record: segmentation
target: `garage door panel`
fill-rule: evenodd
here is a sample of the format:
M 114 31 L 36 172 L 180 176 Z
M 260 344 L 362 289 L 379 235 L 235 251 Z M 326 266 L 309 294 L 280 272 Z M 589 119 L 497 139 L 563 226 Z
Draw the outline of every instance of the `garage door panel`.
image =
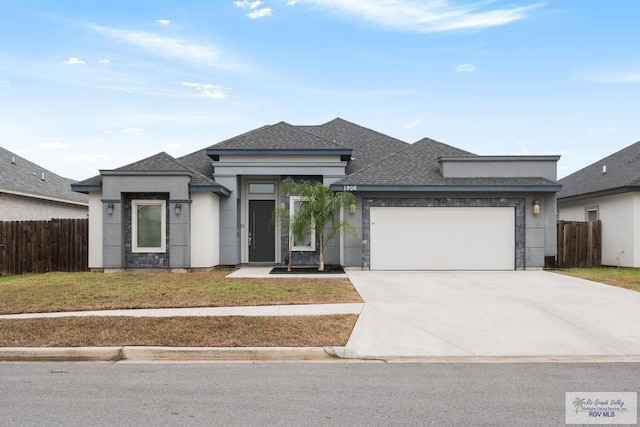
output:
M 514 207 L 486 208 L 472 208 L 372 207 L 370 213 L 370 253 L 371 257 L 370 264 L 372 270 L 513 270 L 515 263 L 515 222 Z

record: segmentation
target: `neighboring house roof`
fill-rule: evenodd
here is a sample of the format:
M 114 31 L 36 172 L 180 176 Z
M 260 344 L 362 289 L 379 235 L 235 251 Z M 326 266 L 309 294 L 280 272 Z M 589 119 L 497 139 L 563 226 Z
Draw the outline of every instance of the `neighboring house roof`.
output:
M 11 193 L 24 196 L 86 206 L 88 205 L 88 197 L 83 194 L 79 194 L 71 190 L 71 185 L 76 181 L 62 177 L 15 154 L 5 149 L 0 147 L 0 192 Z
M 471 153 L 428 138 L 424 138 L 391 155 L 340 180 L 331 185 L 332 189 L 339 190 L 347 186 L 351 187 L 356 186 L 358 191 L 444 191 L 491 191 L 495 189 L 502 191 L 512 190 L 516 191 L 524 189 L 545 191 L 547 187 L 551 190 L 557 191 L 557 184 L 550 180 L 538 177 L 480 178 L 447 178 L 441 174 L 439 162 L 440 157 L 447 156 L 476 156 Z
M 387 157 L 392 154 L 404 148 L 409 144 L 405 142 L 350 122 L 340 118 L 337 118 L 322 125 L 310 126 L 298 126 L 298 128 L 303 129 L 339 144 L 353 150 L 351 159 L 346 169 L 347 175 L 351 174 L 362 168 Z
M 280 122 L 273 125 L 265 126 L 221 142 L 210 147 L 206 151 L 208 155 L 213 157 L 223 154 L 262 154 L 271 153 L 294 154 L 338 154 L 348 159 L 351 155 L 352 150 L 345 146 L 319 136 L 296 126 L 291 125 L 285 122 Z
M 558 194 L 558 201 L 566 201 L 590 198 L 632 191 L 640 191 L 640 142 L 637 142 L 578 171 L 558 181 L 564 187 Z
M 162 152 L 155 155 L 113 170 L 101 170 L 101 175 L 93 177 L 73 185 L 73 189 L 80 192 L 99 191 L 102 185 L 102 177 L 108 175 L 157 175 L 155 174 L 168 175 L 174 174 L 181 175 L 187 175 L 191 177 L 190 185 L 191 191 L 210 191 L 217 194 L 228 196 L 230 193 L 228 189 L 191 167 L 174 158 L 165 152 Z

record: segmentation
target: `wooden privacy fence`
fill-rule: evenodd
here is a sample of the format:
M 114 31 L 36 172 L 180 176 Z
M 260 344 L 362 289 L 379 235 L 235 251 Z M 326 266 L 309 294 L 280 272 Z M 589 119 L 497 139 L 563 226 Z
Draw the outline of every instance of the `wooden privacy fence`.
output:
M 0 244 L 5 245 L 4 251 L 0 251 L 0 275 L 10 275 L 28 273 L 41 273 L 53 271 L 60 271 L 71 272 L 88 270 L 88 219 L 56 219 L 49 221 L 20 221 L 0 222 Z
M 600 267 L 602 263 L 602 226 L 601 221 L 589 222 L 565 221 L 561 220 L 557 222 L 557 267 L 561 268 L 582 267 Z

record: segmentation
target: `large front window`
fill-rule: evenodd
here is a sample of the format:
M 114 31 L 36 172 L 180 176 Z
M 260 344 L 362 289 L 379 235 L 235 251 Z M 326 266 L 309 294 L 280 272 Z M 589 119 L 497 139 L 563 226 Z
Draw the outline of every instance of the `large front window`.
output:
M 293 244 L 292 251 L 315 251 L 315 230 L 312 223 L 310 221 L 306 228 L 306 232 L 303 237 L 293 235 Z M 304 199 L 298 196 L 290 196 L 290 216 L 294 222 L 295 221 L 300 210 L 304 203 L 306 203 Z M 291 228 L 289 233 L 292 233 Z
M 132 234 L 133 252 L 162 253 L 166 251 L 166 202 L 155 200 L 132 200 Z

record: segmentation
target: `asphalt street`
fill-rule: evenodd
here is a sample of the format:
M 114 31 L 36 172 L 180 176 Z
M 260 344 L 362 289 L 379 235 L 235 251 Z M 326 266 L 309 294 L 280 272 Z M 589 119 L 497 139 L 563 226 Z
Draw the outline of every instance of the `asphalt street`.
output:
M 340 362 L 335 363 L 150 363 L 0 363 L 0 426 L 31 426 L 54 425 L 76 426 L 151 425 L 159 426 L 202 425 L 246 426 L 251 425 L 283 426 L 287 425 L 394 426 L 456 425 L 511 426 L 564 426 L 565 391 L 640 391 L 640 363 L 427 364 L 395 364 Z

